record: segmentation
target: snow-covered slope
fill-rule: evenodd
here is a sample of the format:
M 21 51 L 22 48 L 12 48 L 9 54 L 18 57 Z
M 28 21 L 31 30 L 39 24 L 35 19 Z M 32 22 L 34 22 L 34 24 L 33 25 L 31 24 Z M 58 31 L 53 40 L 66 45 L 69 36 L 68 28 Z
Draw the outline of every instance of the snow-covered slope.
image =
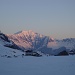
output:
M 52 47 L 53 49 L 57 49 L 64 46 L 65 47 L 68 49 L 75 49 L 75 38 L 65 38 L 67 39 L 59 40 L 55 40 L 52 42 L 48 42 L 48 43 L 47 47 L 50 48 Z
M 15 57 L 22 56 L 22 54 L 24 54 L 22 51 L 9 48 L 4 46 L 0 44 L 0 57 L 8 57 L 6 58 L 10 57 L 11 58 L 17 56 Z
M 75 49 L 75 38 L 65 38 L 67 39 L 60 40 L 56 43 L 60 46 L 63 46 L 67 48 L 68 49 Z
M 15 57 L 16 56 L 17 57 L 18 55 L 22 55 L 22 52 L 20 50 L 17 50 L 17 49 L 21 49 L 16 44 L 14 44 L 15 43 L 8 39 L 8 37 L 4 34 L 3 33 L 0 33 L 0 57 L 12 57 L 12 56 Z M 12 49 L 13 48 L 13 49 Z M 16 50 L 15 50 L 16 49 Z
M 15 43 L 8 38 L 5 34 L 1 33 L 0 34 L 0 44 L 6 47 L 14 48 L 15 49 L 20 49 Z

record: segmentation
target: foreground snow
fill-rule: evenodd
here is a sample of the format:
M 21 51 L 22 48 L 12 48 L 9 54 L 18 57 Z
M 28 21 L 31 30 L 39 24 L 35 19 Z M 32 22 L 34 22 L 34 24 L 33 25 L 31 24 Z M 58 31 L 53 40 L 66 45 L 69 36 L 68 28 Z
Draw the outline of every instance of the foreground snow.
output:
M 26 56 L 22 56 L 23 52 L 19 51 L 20 50 L 16 50 L 9 48 L 5 47 L 1 45 L 0 46 L 0 75 L 75 75 L 75 56 L 47 56 L 49 57 L 45 56 L 40 57 Z M 7 57 L 8 56 L 11 56 L 11 58 L 7 58 Z M 19 57 L 14 57 L 14 55 L 18 56 Z M 15 50 L 15 54 L 14 52 Z M 7 55 L 6 57 L 5 55 Z
M 53 56 L 45 57 L 47 56 L 39 57 L 35 57 L 25 56 L 22 58 L 23 57 L 14 58 L 10 58 L 0 57 L 0 75 L 75 75 L 75 56 Z

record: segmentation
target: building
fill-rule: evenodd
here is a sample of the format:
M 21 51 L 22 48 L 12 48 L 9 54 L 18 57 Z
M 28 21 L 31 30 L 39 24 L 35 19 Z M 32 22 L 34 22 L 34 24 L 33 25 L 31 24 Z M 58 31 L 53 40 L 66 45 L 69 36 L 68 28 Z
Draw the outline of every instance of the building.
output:
M 29 56 L 36 56 L 38 57 L 43 56 L 38 53 L 31 50 L 29 50 L 25 51 L 26 54 L 24 55 Z

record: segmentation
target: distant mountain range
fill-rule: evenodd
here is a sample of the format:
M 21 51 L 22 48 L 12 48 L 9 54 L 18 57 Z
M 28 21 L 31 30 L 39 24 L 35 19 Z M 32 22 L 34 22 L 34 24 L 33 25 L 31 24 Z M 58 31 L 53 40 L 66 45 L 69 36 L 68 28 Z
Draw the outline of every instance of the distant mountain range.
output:
M 27 31 L 21 31 L 14 34 L 9 35 L 11 34 L 9 34 L 5 35 L 7 34 L 3 35 L 2 34 L 1 32 L 0 35 L 0 45 L 1 43 L 4 44 L 6 46 L 8 46 L 12 48 L 24 50 L 22 51 L 26 50 L 29 50 L 40 51 L 44 53 L 51 54 L 57 54 L 55 53 L 60 52 L 64 50 L 68 51 L 74 49 L 75 49 L 75 38 L 67 38 L 62 40 L 56 39 L 58 40 L 51 38 L 52 37 L 42 35 L 38 33 L 36 33 L 31 30 Z M 5 39 L 7 40 L 4 40 Z

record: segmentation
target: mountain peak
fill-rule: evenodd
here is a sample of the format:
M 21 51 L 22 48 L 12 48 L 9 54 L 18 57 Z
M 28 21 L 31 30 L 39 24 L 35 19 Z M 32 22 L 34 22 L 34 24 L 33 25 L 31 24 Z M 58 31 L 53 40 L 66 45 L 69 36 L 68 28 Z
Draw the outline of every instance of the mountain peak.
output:
M 27 30 L 23 30 L 21 31 L 20 31 L 14 34 L 20 34 L 20 33 L 24 34 L 29 33 L 36 33 L 31 30 L 25 31 Z
M 29 36 L 34 37 L 40 37 L 41 38 L 45 36 L 43 35 L 42 35 L 31 30 L 26 31 L 24 30 L 22 31 L 20 31 L 14 34 L 16 36 L 26 36 L 26 37 L 28 36 L 31 37 Z

